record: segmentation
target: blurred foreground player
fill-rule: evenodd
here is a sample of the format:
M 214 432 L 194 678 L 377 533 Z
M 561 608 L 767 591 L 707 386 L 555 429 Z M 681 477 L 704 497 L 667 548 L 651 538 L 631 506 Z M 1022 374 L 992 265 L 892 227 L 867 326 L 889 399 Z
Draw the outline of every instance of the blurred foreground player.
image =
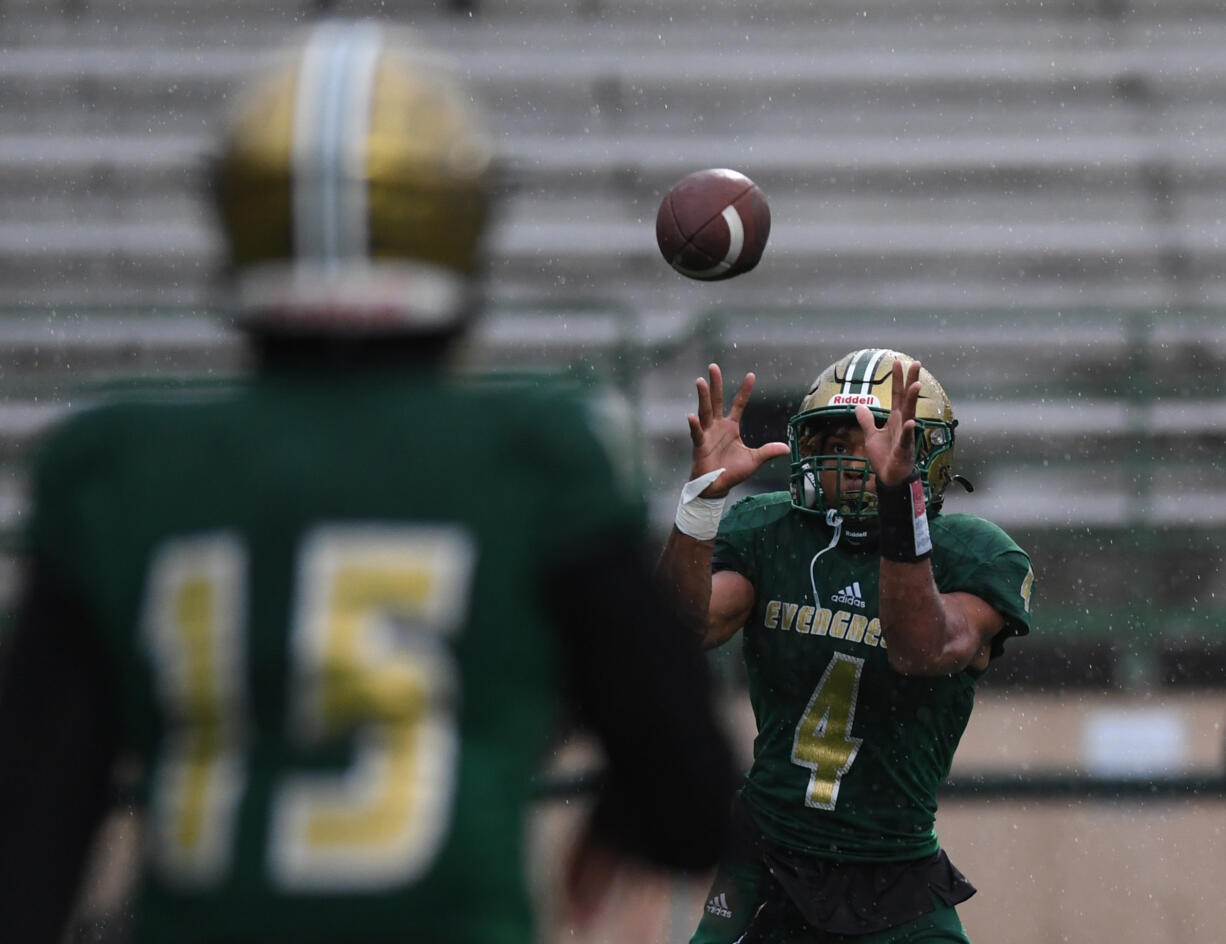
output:
M 609 775 L 577 854 L 569 886 L 590 905 L 613 856 L 691 870 L 715 864 L 733 781 L 727 747 L 712 716 L 702 654 L 690 635 L 664 618 L 642 560 L 644 502 L 622 469 L 627 446 L 593 395 L 558 388 L 462 383 L 447 377 L 441 358 L 471 316 L 493 177 L 490 150 L 462 95 L 440 76 L 437 63 L 372 24 L 327 23 L 255 87 L 233 125 L 217 165 L 216 188 L 258 368 L 254 379 L 217 392 L 112 404 L 71 419 L 52 439 L 37 464 L 35 507 L 28 534 L 29 578 L 0 689 L 0 937 L 25 944 L 58 941 L 118 760 L 134 759 L 146 838 L 133 922 L 138 942 L 530 942 L 534 935 L 522 868 L 525 810 L 559 695 L 567 692 L 608 753 Z
M 722 376 L 716 364 L 698 384 L 698 412 L 689 418 L 693 449 L 691 472 L 660 567 L 686 600 L 686 617 L 712 646 L 742 632 L 744 658 L 757 729 L 753 763 L 736 806 L 734 839 L 724 857 L 691 944 L 889 944 L 967 941 L 955 906 L 975 892 L 941 850 L 934 827 L 937 796 L 973 707 L 975 683 L 1010 636 L 1028 633 L 1033 576 L 1028 557 L 999 527 L 973 515 L 940 513 L 944 490 L 953 482 L 954 424 L 952 405 L 939 383 L 911 357 L 885 349 L 852 351 L 819 374 L 789 424 L 789 441 L 748 448 L 738 427 L 754 381 L 749 374 L 724 415 Z M 791 453 L 791 491 L 760 494 L 738 501 L 721 520 L 723 497 L 768 460 Z

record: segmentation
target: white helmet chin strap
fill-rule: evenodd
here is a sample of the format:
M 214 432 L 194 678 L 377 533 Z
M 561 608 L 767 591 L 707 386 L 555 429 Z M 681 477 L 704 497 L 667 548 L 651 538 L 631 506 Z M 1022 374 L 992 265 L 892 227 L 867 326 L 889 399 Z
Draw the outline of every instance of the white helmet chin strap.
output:
M 827 525 L 833 528 L 834 532 L 831 540 L 827 546 L 815 554 L 811 561 L 810 568 L 810 576 L 814 602 L 815 607 L 819 602 L 815 579 L 815 566 L 818 558 L 836 546 L 842 534 L 843 519 L 838 513 L 836 509 L 831 509 L 826 512 L 825 518 Z

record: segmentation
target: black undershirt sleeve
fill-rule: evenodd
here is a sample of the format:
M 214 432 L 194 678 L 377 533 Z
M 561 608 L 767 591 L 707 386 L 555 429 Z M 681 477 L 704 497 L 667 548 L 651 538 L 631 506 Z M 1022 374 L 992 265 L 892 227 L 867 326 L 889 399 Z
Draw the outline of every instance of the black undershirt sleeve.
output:
M 570 691 L 581 721 L 599 738 L 607 756 L 607 767 L 595 813 L 595 826 L 602 837 L 614 845 L 660 866 L 698 870 L 713 866 L 724 845 L 736 777 L 726 736 L 713 711 L 711 681 L 699 638 L 678 624 L 649 574 L 643 554 L 624 543 L 596 541 L 591 546 L 602 548 L 555 571 L 547 581 L 547 594 L 562 636 Z
M 0 926 L 4 939 L 35 944 L 58 942 L 73 904 L 94 833 L 108 805 L 110 774 L 118 743 L 111 677 L 102 654 L 99 639 L 71 589 L 56 581 L 46 567 L 35 566 L 20 606 L 17 621 L 0 650 L 0 862 Z

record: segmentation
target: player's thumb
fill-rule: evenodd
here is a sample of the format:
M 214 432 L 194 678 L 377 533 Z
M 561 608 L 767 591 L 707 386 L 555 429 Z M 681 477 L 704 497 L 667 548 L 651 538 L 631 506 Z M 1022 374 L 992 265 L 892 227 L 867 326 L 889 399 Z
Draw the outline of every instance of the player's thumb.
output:
M 868 435 L 877 429 L 876 418 L 870 409 L 866 406 L 862 404 L 854 406 L 854 411 L 857 422 L 866 435 Z
M 776 458 L 787 456 L 790 452 L 790 448 L 786 443 L 777 441 L 764 444 L 756 448 L 754 452 L 755 459 L 759 465 Z

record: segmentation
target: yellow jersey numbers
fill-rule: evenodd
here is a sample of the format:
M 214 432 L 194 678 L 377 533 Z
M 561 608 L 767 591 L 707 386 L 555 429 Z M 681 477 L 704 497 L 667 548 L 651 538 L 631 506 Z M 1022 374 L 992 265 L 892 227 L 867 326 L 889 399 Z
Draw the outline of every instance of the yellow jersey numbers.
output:
M 1025 612 L 1029 613 L 1031 605 L 1031 598 L 1034 580 L 1034 573 L 1032 568 L 1029 568 L 1023 580 L 1019 593 L 1024 605 Z
M 811 770 L 804 802 L 806 807 L 833 810 L 836 804 L 841 780 L 853 764 L 863 739 L 850 736 L 864 660 L 842 653 L 836 653 L 824 671 L 796 728 L 791 758 L 792 763 Z
M 246 558 L 243 546 L 225 533 L 175 541 L 163 546 L 152 562 L 142 630 L 154 670 L 154 683 L 167 720 L 166 745 L 155 776 L 150 817 L 154 863 L 162 873 L 181 884 L 202 885 L 218 880 L 229 865 L 236 808 L 242 785 L 246 662 L 243 641 Z
M 267 857 L 272 880 L 287 891 L 376 889 L 410 881 L 427 869 L 446 833 L 458 748 L 455 715 L 458 683 L 447 640 L 465 617 L 475 556 L 466 533 L 450 527 L 330 525 L 310 533 L 299 550 L 289 632 L 288 741 L 303 748 L 345 742 L 352 753 L 347 769 L 283 770 L 272 791 Z M 153 560 L 144 623 L 161 701 L 173 723 L 154 787 L 153 850 L 162 876 L 179 884 L 208 884 L 224 876 L 234 842 L 235 811 L 243 792 L 248 675 L 245 669 L 246 553 L 233 535 L 215 534 L 165 543 Z

